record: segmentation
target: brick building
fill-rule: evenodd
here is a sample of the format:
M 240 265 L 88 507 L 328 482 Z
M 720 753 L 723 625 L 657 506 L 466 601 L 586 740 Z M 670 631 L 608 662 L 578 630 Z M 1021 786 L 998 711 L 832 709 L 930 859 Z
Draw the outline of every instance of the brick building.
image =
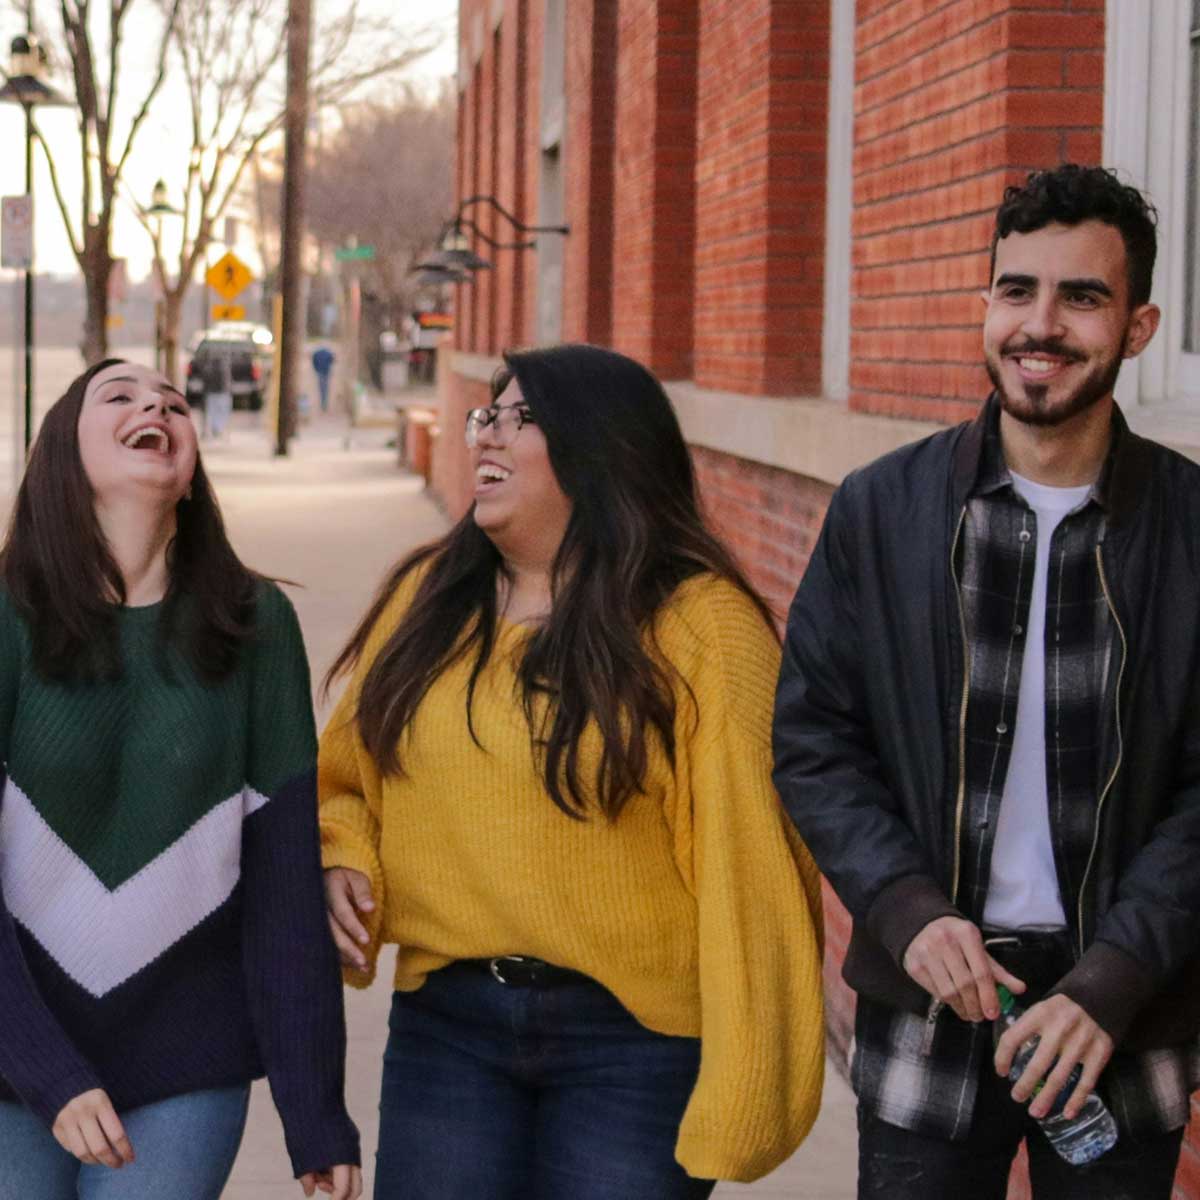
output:
M 1066 158 L 1123 167 L 1163 211 L 1156 291 L 1165 324 L 1146 355 L 1125 367 L 1118 394 L 1134 426 L 1188 448 L 1200 437 L 1200 0 L 461 0 L 457 194 L 489 193 L 526 223 L 567 223 L 568 236 L 542 235 L 530 251 L 476 249 L 494 264 L 457 289 L 454 347 L 443 359 L 433 485 L 454 516 L 466 510 L 471 489 L 460 431 L 467 408 L 487 402 L 487 383 L 505 347 L 573 339 L 610 345 L 642 360 L 664 380 L 694 454 L 709 512 L 769 599 L 783 610 L 802 572 L 832 490 L 849 470 L 944 423 L 971 417 L 987 392 L 980 329 L 992 214 L 1005 184 Z M 846 921 L 830 901 L 831 1033 L 843 1049 L 851 1027 L 852 1003 L 837 977 Z M 470 214 L 486 235 L 513 241 L 513 229 L 485 205 Z M 1177 1195 L 1200 1198 L 1200 1159 L 1187 1149 Z

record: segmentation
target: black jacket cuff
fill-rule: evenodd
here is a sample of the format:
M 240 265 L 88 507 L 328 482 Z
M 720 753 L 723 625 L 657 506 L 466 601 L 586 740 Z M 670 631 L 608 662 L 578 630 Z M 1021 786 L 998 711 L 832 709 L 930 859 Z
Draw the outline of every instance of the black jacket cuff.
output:
M 1082 956 L 1073 968 L 1051 991 L 1048 995 L 1064 994 L 1077 1003 L 1119 1044 L 1137 1013 L 1154 995 L 1155 986 L 1150 974 L 1136 959 L 1111 943 L 1096 941 Z
M 903 967 L 903 959 L 910 942 L 929 923 L 946 915 L 964 919 L 963 914 L 954 907 L 934 879 L 925 875 L 908 875 L 895 880 L 879 893 L 867 913 L 866 926 L 871 935 L 884 946 L 898 966 Z

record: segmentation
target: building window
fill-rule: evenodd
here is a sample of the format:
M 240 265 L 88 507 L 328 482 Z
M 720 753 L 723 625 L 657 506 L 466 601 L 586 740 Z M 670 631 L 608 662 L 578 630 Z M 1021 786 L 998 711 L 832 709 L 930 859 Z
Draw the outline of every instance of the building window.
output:
M 1200 0 L 1192 0 L 1189 42 L 1190 100 L 1186 125 L 1188 150 L 1186 225 L 1186 260 L 1184 334 L 1184 351 L 1190 354 L 1200 354 Z
M 1142 356 L 1125 364 L 1116 395 L 1125 406 L 1160 406 L 1193 417 L 1200 408 L 1200 57 L 1200 0 L 1162 0 L 1151 5 L 1142 0 L 1106 0 L 1107 44 L 1105 75 L 1105 162 L 1124 171 L 1137 186 L 1145 188 L 1159 211 L 1158 248 L 1154 295 L 1164 314 L 1160 329 Z

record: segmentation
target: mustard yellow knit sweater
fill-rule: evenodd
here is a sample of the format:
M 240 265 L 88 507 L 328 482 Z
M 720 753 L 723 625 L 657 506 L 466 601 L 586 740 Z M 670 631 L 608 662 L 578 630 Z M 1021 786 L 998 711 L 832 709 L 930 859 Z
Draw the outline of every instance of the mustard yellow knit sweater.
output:
M 696 696 L 699 717 L 683 683 L 678 684 L 676 762 L 652 754 L 645 793 L 631 800 L 616 821 L 568 819 L 550 800 L 537 770 L 512 666 L 528 630 L 503 623 L 496 651 L 479 682 L 473 713 L 482 749 L 468 735 L 464 702 L 469 661 L 450 666 L 424 698 L 401 747 L 406 775 L 382 778 L 363 747 L 352 718 L 359 682 L 411 598 L 412 585 L 400 588 L 374 630 L 358 668 L 321 740 L 318 766 L 324 865 L 354 868 L 368 875 L 378 907 L 372 921 L 372 964 L 381 942 L 398 945 L 395 987 L 405 991 L 419 989 L 427 974 L 454 960 L 524 953 L 582 972 L 606 986 L 648 1029 L 702 1039 L 701 1070 L 680 1128 L 675 1156 L 692 1176 L 749 1181 L 767 1173 L 789 1156 L 808 1132 L 819 1108 L 824 1065 L 819 875 L 772 789 L 770 728 L 779 649 L 754 607 L 733 585 L 706 575 L 684 583 L 659 617 L 658 644 Z M 591 779 L 599 743 L 585 740 L 579 778 Z M 363 986 L 370 980 L 356 971 L 347 980 Z

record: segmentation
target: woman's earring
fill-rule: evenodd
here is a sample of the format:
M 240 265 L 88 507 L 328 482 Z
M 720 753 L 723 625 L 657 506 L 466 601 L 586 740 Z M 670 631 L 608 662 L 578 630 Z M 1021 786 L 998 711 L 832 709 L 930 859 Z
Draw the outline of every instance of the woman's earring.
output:
M 184 495 L 183 499 L 186 501 L 190 501 L 192 498 L 192 485 L 189 483 L 188 487 Z

